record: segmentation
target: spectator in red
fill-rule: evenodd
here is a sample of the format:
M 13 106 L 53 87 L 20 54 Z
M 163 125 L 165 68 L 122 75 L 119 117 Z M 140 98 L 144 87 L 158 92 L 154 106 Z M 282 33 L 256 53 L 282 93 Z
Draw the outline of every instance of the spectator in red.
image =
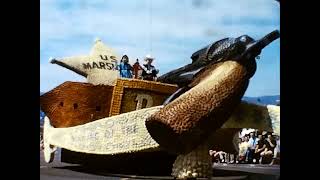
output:
M 242 139 L 242 141 L 239 145 L 239 163 L 243 163 L 246 162 L 246 159 L 249 146 L 248 139 L 249 141 L 248 136 L 244 136 Z
M 136 62 L 133 66 L 133 74 L 135 79 L 141 79 L 142 77 L 141 78 L 142 74 L 141 76 L 143 68 L 140 66 L 138 58 L 137 60 L 136 58 Z

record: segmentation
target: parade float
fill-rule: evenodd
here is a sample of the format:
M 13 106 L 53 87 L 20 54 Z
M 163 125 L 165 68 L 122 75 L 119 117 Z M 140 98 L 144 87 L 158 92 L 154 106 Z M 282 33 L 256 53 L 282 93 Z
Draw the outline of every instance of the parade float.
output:
M 256 73 L 256 58 L 267 45 L 280 37 L 279 31 L 275 30 L 258 41 L 246 35 L 235 38 L 226 38 L 215 42 L 196 52 L 191 57 L 192 63 L 158 77 L 158 81 L 150 81 L 135 79 L 120 78 L 116 69 L 119 57 L 112 49 L 103 44 L 101 40 L 96 41 L 90 55 L 64 58 L 60 59 L 52 59 L 51 63 L 56 64 L 71 70 L 87 78 L 87 82 L 66 82 L 39 97 L 41 108 L 45 113 L 43 136 L 44 140 L 44 155 L 47 162 L 52 162 L 57 147 L 62 148 L 61 160 L 65 162 L 96 165 L 101 163 L 104 169 L 116 169 L 122 173 L 129 169 L 133 172 L 168 172 L 177 179 L 196 178 L 208 178 L 212 176 L 212 163 L 208 151 L 212 149 L 218 149 L 231 153 L 236 153 L 238 149 L 238 131 L 243 128 L 253 128 L 273 132 L 279 135 L 280 107 L 271 105 L 263 106 L 242 101 L 241 100 L 248 86 L 250 78 Z

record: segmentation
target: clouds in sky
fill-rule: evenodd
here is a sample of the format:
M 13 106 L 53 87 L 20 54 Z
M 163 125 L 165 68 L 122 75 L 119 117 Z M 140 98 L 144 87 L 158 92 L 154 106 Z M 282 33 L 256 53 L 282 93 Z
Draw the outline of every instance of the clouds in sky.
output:
M 41 91 L 47 91 L 66 81 L 85 81 L 83 78 L 70 71 L 49 63 L 49 57 L 61 57 L 88 54 L 96 37 L 100 38 L 103 42 L 113 48 L 120 54 L 128 54 L 131 62 L 138 58 L 142 60 L 143 56 L 150 53 L 156 57 L 155 65 L 159 68 L 162 74 L 180 66 L 190 63 L 190 57 L 192 53 L 214 41 L 227 37 L 235 37 L 246 33 L 254 38 L 259 38 L 275 29 L 280 29 L 279 8 L 279 3 L 272 0 L 163 0 L 159 1 L 143 0 L 125 0 L 121 1 L 111 0 L 40 0 L 40 33 Z M 268 47 L 269 51 L 262 53 L 259 65 L 263 72 L 258 69 L 256 76 L 252 80 L 248 92 L 253 96 L 263 94 L 279 94 L 279 80 L 275 80 L 267 91 L 258 83 L 270 68 L 272 75 L 267 78 L 279 79 L 279 40 Z

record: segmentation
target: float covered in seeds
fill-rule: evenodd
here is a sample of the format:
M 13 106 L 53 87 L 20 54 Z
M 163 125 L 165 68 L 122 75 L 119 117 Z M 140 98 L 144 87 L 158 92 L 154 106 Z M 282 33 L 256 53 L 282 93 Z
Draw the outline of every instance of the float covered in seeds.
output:
M 210 177 L 212 164 L 208 152 L 209 148 L 216 147 L 228 152 L 237 152 L 237 132 L 242 128 L 253 128 L 280 133 L 278 126 L 280 119 L 280 106 L 261 106 L 240 101 L 248 86 L 250 78 L 254 75 L 256 68 L 255 58 L 259 55 L 264 47 L 279 37 L 279 31 L 274 31 L 257 41 L 246 35 L 235 38 L 226 38 L 211 44 L 192 55 L 192 63 L 178 69 L 169 72 L 159 77 L 158 82 L 133 79 L 120 78 L 116 69 L 118 56 L 113 50 L 97 40 L 89 56 L 82 56 L 59 59 L 53 59 L 51 62 L 69 69 L 87 78 L 87 83 L 73 82 L 66 82 L 44 94 L 40 98 L 41 109 L 46 113 L 44 128 L 44 149 L 46 162 L 51 162 L 56 147 L 61 147 L 68 153 L 85 153 L 89 155 L 105 155 L 94 159 L 104 159 L 105 166 L 124 167 L 123 161 L 116 161 L 121 159 L 127 162 L 131 161 L 141 167 L 143 166 L 142 160 L 146 160 L 144 164 L 152 165 L 156 161 L 159 165 L 172 167 L 172 175 L 177 178 L 200 177 Z M 72 160 L 76 163 L 78 156 L 74 155 L 69 159 L 62 154 L 62 159 Z M 89 163 L 89 158 L 80 163 Z

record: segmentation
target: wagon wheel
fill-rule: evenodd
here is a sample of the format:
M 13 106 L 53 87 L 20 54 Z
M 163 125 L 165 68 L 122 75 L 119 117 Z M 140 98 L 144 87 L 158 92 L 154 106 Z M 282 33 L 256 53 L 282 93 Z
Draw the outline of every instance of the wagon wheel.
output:
M 48 130 L 50 127 L 50 122 L 48 118 L 46 116 L 44 120 L 43 133 L 43 143 L 44 151 L 43 149 L 45 162 L 50 163 L 54 160 L 54 155 L 57 148 L 55 146 L 51 145 L 50 144 L 49 139 Z

